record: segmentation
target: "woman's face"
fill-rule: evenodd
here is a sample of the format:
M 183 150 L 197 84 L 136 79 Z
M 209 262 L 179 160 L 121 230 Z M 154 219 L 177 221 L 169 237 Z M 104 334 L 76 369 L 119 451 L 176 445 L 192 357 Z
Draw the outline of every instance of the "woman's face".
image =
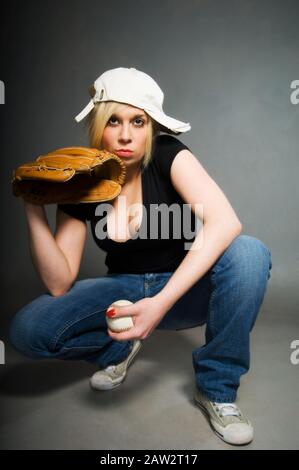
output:
M 133 168 L 142 161 L 145 153 L 145 147 L 149 122 L 146 113 L 141 109 L 125 104 L 121 104 L 115 113 L 110 118 L 105 127 L 102 138 L 102 144 L 103 148 L 119 156 L 125 163 L 129 167 Z

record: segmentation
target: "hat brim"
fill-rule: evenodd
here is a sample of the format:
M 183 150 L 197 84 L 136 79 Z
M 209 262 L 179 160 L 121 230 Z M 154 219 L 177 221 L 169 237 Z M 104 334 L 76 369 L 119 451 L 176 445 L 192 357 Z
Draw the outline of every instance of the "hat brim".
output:
M 144 108 L 144 109 L 151 117 L 165 128 L 168 130 L 172 131 L 173 133 L 178 134 L 189 131 L 191 129 L 191 125 L 188 123 L 183 122 L 175 119 L 169 116 L 164 113 L 161 113 Z
M 104 99 L 100 101 L 115 101 L 121 103 L 128 104 L 139 107 L 145 110 L 149 116 L 157 122 L 165 129 L 169 132 L 174 134 L 178 134 L 183 133 L 189 131 L 191 127 L 190 123 L 186 123 L 173 118 L 167 115 L 162 111 L 155 109 L 150 109 L 146 106 L 143 106 L 139 103 L 134 103 L 134 100 L 126 101 L 122 101 L 117 99 L 113 100 L 109 99 L 109 100 Z M 85 107 L 75 118 L 76 121 L 79 122 L 94 108 L 94 102 L 92 98 Z

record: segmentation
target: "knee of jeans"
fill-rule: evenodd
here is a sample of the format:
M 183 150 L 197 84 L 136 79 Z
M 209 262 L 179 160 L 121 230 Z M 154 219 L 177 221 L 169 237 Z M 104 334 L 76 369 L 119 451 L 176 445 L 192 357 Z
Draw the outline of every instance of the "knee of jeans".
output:
M 31 358 L 35 358 L 43 356 L 43 351 L 48 349 L 48 344 L 50 343 L 50 339 L 47 334 L 41 333 L 39 326 L 39 322 L 35 321 L 33 312 L 25 308 L 16 313 L 10 325 L 9 334 L 9 338 L 11 343 L 17 351 Z
M 259 281 L 264 280 L 267 281 L 270 277 L 270 273 L 272 266 L 272 262 L 271 253 L 267 246 L 260 240 L 254 236 L 244 235 L 239 235 L 233 242 L 229 248 L 230 254 L 230 260 L 233 267 L 237 270 L 240 277 L 244 276 L 248 280 L 251 276 L 253 280 L 256 277 Z

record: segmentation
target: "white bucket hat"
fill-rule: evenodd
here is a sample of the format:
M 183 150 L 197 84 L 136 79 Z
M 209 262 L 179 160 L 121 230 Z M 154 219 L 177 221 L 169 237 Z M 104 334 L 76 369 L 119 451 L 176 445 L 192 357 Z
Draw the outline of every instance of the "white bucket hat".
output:
M 98 77 L 94 83 L 95 94 L 87 105 L 74 119 L 79 122 L 88 115 L 90 111 L 94 108 L 94 104 L 98 102 L 115 101 L 132 105 L 142 109 L 146 112 L 156 121 L 166 128 L 176 134 L 189 131 L 191 128 L 190 124 L 175 119 L 165 114 L 162 108 L 164 98 L 164 94 L 156 82 L 147 74 L 134 68 L 128 68 L 121 67 L 109 70 Z

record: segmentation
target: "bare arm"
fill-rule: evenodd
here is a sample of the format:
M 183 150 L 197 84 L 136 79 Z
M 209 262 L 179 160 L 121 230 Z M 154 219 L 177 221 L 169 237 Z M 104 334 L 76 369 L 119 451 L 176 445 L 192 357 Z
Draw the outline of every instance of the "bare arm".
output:
M 59 296 L 67 292 L 77 277 L 79 269 L 87 234 L 86 223 L 69 216 L 58 209 L 56 219 L 56 228 L 55 235 L 53 235 L 49 226 L 44 206 L 36 205 L 24 201 L 25 210 L 29 235 L 30 251 L 33 264 L 44 285 L 53 296 Z

